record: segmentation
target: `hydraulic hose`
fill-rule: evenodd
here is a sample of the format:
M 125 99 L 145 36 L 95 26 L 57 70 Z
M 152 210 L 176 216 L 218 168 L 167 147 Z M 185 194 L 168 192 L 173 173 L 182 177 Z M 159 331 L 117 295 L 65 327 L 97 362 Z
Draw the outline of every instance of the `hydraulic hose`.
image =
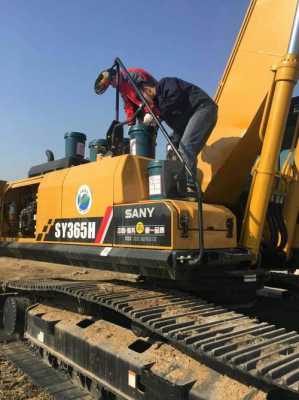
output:
M 270 235 L 270 246 L 273 251 L 282 251 L 287 243 L 288 237 L 287 230 L 283 219 L 282 206 L 281 204 L 275 202 L 271 202 L 268 209 L 267 216 L 267 222 L 269 227 Z
M 271 202 L 270 202 L 267 215 L 267 218 L 269 225 L 271 236 L 271 243 L 273 247 L 273 249 L 276 249 L 278 245 L 279 237 L 279 225 L 277 219 L 277 217 L 275 211 L 275 203 Z
M 279 228 L 280 236 L 280 242 L 278 247 L 278 250 L 282 251 L 285 247 L 288 241 L 288 235 L 284 220 L 283 215 L 283 207 L 281 203 L 277 203 L 275 209 L 276 215 Z
M 120 97 L 119 88 L 120 83 L 119 74 L 119 66 L 116 66 L 117 80 L 116 92 L 115 105 L 115 120 L 118 121 L 119 121 L 119 95 Z
M 265 242 L 265 246 L 266 244 L 268 248 L 269 247 L 274 251 L 275 247 L 276 248 L 278 240 L 278 235 L 276 231 L 272 213 L 269 208 L 266 217 L 270 236 L 269 241 Z
M 188 175 L 191 177 L 195 184 L 195 189 L 198 207 L 197 217 L 198 219 L 198 230 L 199 250 L 199 254 L 193 259 L 187 262 L 191 265 L 195 265 L 200 263 L 203 257 L 204 253 L 203 226 L 202 194 L 201 189 L 197 181 L 197 178 L 186 163 L 183 157 L 174 144 L 166 130 L 159 119 L 152 110 L 152 109 L 148 101 L 144 98 L 142 91 L 138 87 L 129 73 L 127 69 L 124 65 L 120 58 L 116 58 L 113 67 L 120 68 L 126 73 L 129 80 L 136 93 L 147 108 L 152 116 L 155 122 L 160 129 L 163 135 L 171 147 L 174 153 L 183 166 Z

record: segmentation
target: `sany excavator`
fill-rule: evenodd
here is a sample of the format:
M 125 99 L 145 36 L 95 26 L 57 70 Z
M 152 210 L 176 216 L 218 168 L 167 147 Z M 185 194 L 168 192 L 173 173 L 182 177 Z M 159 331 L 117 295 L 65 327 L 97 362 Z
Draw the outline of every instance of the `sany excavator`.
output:
M 299 334 L 208 302 L 240 304 L 255 300 L 257 289 L 274 280 L 281 286 L 298 289 L 298 281 L 293 273 L 298 266 L 299 244 L 298 206 L 299 194 L 298 98 L 291 98 L 298 78 L 299 34 L 299 0 L 252 0 L 216 94 L 219 109 L 218 122 L 198 160 L 197 190 L 192 197 L 186 191 L 186 174 L 191 174 L 158 117 L 152 112 L 154 119 L 176 155 L 176 160 L 156 160 L 154 137 L 149 127 L 139 123 L 129 129 L 129 138 L 123 138 L 123 124 L 115 120 L 105 138 L 92 142 L 90 158 L 84 159 L 85 134 L 75 132 L 66 134 L 66 156 L 58 160 L 48 151 L 48 162 L 30 168 L 28 178 L 11 182 L 2 181 L 0 186 L 1 222 L 0 255 L 137 274 L 139 279 L 100 281 L 31 280 L 3 282 L 1 301 L 4 331 L 10 336 L 19 335 L 53 368 L 66 370 L 95 399 L 220 399 L 228 385 L 231 391 L 227 398 L 299 398 Z M 118 72 L 127 73 L 125 65 L 117 58 L 114 65 Z M 128 78 L 143 102 L 147 103 L 128 73 Z M 275 275 L 274 270 L 289 272 Z

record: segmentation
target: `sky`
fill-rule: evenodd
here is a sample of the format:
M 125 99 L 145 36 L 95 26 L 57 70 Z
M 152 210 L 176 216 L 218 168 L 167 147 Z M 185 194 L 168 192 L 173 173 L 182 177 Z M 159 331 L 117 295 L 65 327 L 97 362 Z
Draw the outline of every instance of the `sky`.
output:
M 93 90 L 94 81 L 101 70 L 111 66 L 115 57 L 120 57 L 127 67 L 140 67 L 149 71 L 158 79 L 167 76 L 176 76 L 199 85 L 212 96 L 215 92 L 250 0 L 150 0 L 118 0 L 114 1 L 90 0 L 0 0 L 0 132 L 1 144 L 0 163 L 1 179 L 18 179 L 26 176 L 30 167 L 46 161 L 45 149 L 53 149 L 56 158 L 64 157 L 64 133 L 71 131 L 78 131 L 87 134 L 87 143 L 94 138 L 103 138 L 114 116 L 114 91 L 111 87 L 104 95 L 98 97 Z M 159 137 L 157 156 L 163 158 L 165 145 Z

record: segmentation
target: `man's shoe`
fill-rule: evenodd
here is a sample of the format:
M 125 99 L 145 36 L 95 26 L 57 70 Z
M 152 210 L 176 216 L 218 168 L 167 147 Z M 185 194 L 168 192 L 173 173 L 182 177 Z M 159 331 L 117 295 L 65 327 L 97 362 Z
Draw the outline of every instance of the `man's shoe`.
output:
M 196 193 L 196 189 L 194 184 L 187 184 L 187 193 Z
M 196 201 L 197 199 L 197 194 L 195 189 L 195 185 L 193 184 L 188 184 L 187 187 L 186 199 L 190 201 Z

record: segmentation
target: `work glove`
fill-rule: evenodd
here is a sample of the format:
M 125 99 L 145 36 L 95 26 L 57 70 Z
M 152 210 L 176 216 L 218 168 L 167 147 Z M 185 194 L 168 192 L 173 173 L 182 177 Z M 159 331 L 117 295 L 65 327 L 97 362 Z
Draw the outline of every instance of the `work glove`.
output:
M 143 111 L 143 109 L 144 105 L 142 103 L 136 110 L 134 113 L 134 115 L 129 119 L 127 121 L 128 126 L 132 126 L 135 125 L 136 121 L 136 118 L 140 117 L 142 115 Z
M 144 124 L 150 126 L 154 126 L 155 128 L 156 124 L 156 123 L 153 117 L 150 113 L 146 113 L 144 116 L 143 121 Z

